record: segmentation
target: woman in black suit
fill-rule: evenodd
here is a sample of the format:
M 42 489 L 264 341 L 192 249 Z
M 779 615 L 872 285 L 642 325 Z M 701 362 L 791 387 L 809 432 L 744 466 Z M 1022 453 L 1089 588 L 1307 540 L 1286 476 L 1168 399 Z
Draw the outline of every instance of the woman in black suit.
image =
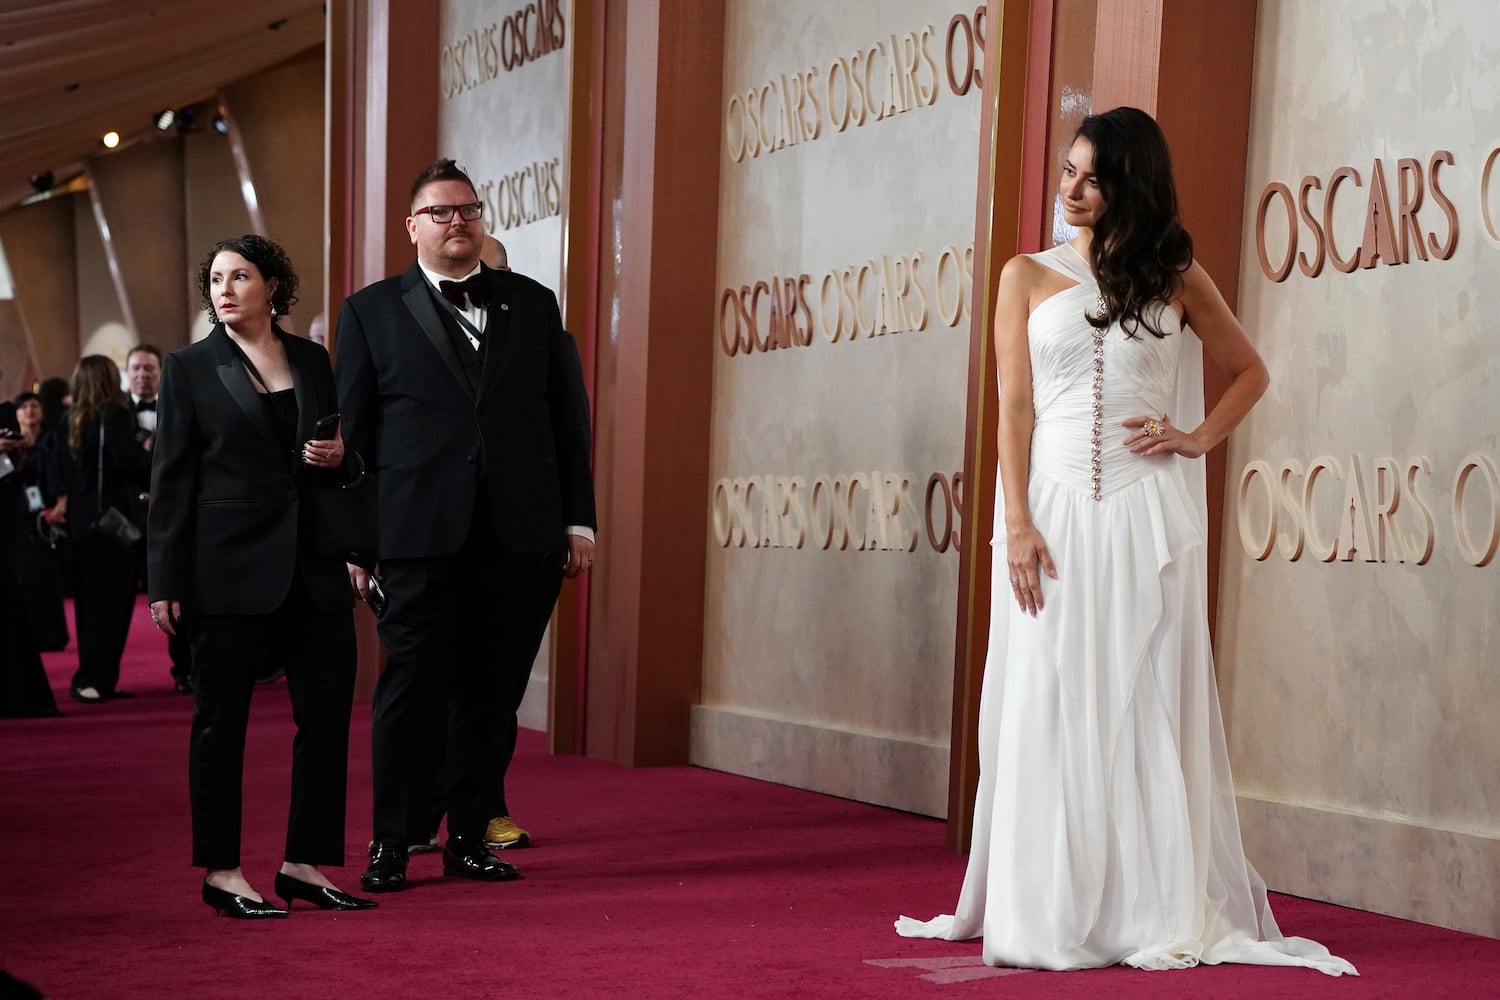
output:
M 189 628 L 195 696 L 189 767 L 194 865 L 207 869 L 201 897 L 218 912 L 247 919 L 288 915 L 253 890 L 239 867 L 244 732 L 257 673 L 264 663 L 284 664 L 297 730 L 293 745 L 291 804 L 283 865 L 275 877 L 275 892 L 288 902 L 304 899 L 324 909 L 353 910 L 377 905 L 339 891 L 318 868 L 343 865 L 348 738 L 356 664 L 351 595 L 342 559 L 321 553 L 314 492 L 339 488 L 351 478 L 336 423 L 322 440 L 314 440 L 320 419 L 337 416 L 336 394 L 329 359 L 323 347 L 281 331 L 273 322 L 296 301 L 297 277 L 280 246 L 262 237 L 249 235 L 220 242 L 200 267 L 200 292 L 216 327 L 205 340 L 166 356 L 160 392 L 148 524 L 148 575 L 152 618 L 166 634 Z
M 117 688 L 121 662 L 135 605 L 135 550 L 91 528 L 100 512 L 109 507 L 126 512 L 132 500 L 147 488 L 152 459 L 136 440 L 136 422 L 114 361 L 100 354 L 81 357 L 74 372 L 72 387 L 73 404 L 67 418 L 67 443 L 72 459 L 74 485 L 69 492 L 68 516 L 75 571 L 75 612 L 79 665 L 71 681 L 70 694 L 79 702 L 93 704 L 130 696 Z

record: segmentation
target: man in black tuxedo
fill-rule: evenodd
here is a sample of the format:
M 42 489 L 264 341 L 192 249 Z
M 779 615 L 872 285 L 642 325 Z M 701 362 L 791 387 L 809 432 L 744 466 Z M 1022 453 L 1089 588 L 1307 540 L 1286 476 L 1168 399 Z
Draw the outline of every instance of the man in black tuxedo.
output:
M 150 343 L 139 343 L 129 351 L 126 363 L 126 376 L 129 386 L 131 404 L 139 428 L 136 440 L 148 447 L 156 431 L 158 398 L 162 367 L 162 351 Z M 191 693 L 191 658 L 187 629 L 181 629 L 168 638 L 168 650 L 171 663 L 170 671 L 176 692 Z M 146 590 L 146 541 L 145 534 L 149 498 L 143 495 L 135 498 L 131 506 L 131 519 L 143 530 L 138 565 L 142 591 Z
M 503 781 L 516 742 L 516 712 L 563 577 L 581 572 L 592 562 L 595 511 L 590 469 L 590 417 L 576 345 L 563 329 L 555 295 L 532 279 L 481 265 L 482 204 L 469 177 L 450 160 L 440 160 L 424 170 L 413 185 L 407 228 L 418 259 L 406 272 L 359 290 L 342 304 L 335 341 L 337 381 L 346 445 L 364 456 L 378 483 L 379 565 L 375 575 L 388 601 L 378 627 L 388 660 L 376 689 L 372 723 L 374 840 L 362 885 L 370 892 L 404 887 L 408 845 L 430 823 L 432 735 L 445 705 L 448 716 L 445 764 L 449 837 L 444 849 L 444 874 L 491 881 L 515 878 L 518 872 L 484 847 L 488 821 L 507 812 Z M 351 584 L 368 601 L 372 584 L 363 568 L 349 566 Z

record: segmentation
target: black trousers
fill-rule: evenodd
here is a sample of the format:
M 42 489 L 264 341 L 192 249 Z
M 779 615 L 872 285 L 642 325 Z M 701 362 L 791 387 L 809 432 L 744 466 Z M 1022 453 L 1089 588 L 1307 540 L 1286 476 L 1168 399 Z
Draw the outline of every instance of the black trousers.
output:
M 198 615 L 190 621 L 195 698 L 190 740 L 189 773 L 193 837 L 193 865 L 211 869 L 231 869 L 240 866 L 243 765 L 246 729 L 256 677 L 269 662 L 284 664 L 296 730 L 292 752 L 291 797 L 284 861 L 337 867 L 344 863 L 348 741 L 356 667 L 356 652 L 352 610 L 324 611 L 313 607 L 299 578 L 280 608 L 268 615 Z
M 372 761 L 374 792 L 374 839 L 401 845 L 428 836 L 433 806 L 432 779 L 441 743 L 450 836 L 481 837 L 490 818 L 505 813 L 504 780 L 517 740 L 516 712 L 523 697 L 542 633 L 562 584 L 563 553 L 517 553 L 501 551 L 488 511 L 478 507 L 466 541 L 455 554 L 435 559 L 383 561 L 381 582 L 389 603 L 378 629 L 388 660 L 376 688 L 372 721 Z
M 136 597 L 134 576 L 135 558 L 133 550 L 126 551 L 106 539 L 88 537 L 75 544 L 75 610 L 79 666 L 71 681 L 74 688 L 93 687 L 106 696 L 118 686 L 121 659 L 128 636 Z

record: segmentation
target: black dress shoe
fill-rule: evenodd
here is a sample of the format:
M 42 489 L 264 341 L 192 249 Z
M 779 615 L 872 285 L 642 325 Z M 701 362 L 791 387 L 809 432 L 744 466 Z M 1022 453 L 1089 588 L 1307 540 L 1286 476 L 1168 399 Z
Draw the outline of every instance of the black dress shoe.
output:
M 373 900 L 356 897 L 333 888 L 311 884 L 278 871 L 274 879 L 275 894 L 285 901 L 289 911 L 294 898 L 310 902 L 321 909 L 346 911 L 363 910 L 378 907 L 378 903 Z
M 288 913 L 267 901 L 258 901 L 246 896 L 237 895 L 211 885 L 204 881 L 202 888 L 202 899 L 220 915 L 241 919 L 275 919 L 287 917 Z
M 362 887 L 369 892 L 392 892 L 405 888 L 408 857 L 406 845 L 377 842 L 370 847 L 370 865 L 360 878 Z
M 445 845 L 443 855 L 444 875 L 483 881 L 502 881 L 513 880 L 519 877 L 519 871 L 515 866 L 501 860 L 478 839 L 470 840 L 460 837 L 451 837 Z

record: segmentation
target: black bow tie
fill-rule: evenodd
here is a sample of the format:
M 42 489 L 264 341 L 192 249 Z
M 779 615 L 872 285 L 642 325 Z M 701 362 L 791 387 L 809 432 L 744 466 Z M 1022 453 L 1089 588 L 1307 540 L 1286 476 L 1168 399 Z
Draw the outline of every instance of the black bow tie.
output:
M 488 288 L 481 272 L 461 281 L 444 280 L 439 282 L 439 290 L 442 296 L 457 308 L 464 309 L 466 300 L 476 308 L 484 308 L 488 299 Z
M 135 403 L 134 407 L 134 411 L 138 413 L 144 411 L 156 411 L 157 407 L 157 400 L 140 400 Z

